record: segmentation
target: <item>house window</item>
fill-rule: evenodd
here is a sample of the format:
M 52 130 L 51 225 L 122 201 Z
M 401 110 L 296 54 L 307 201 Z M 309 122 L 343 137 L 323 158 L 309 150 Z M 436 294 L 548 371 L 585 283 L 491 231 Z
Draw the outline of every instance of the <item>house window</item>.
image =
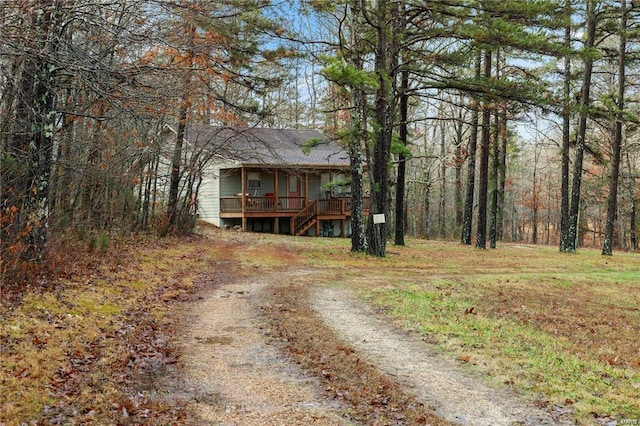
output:
M 248 174 L 247 187 L 251 189 L 256 189 L 261 188 L 261 177 L 259 172 L 249 172 Z

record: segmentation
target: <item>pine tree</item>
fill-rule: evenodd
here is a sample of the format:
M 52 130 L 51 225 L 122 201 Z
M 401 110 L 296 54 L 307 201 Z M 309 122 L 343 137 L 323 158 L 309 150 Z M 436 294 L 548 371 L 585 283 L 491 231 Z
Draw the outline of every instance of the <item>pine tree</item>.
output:
M 618 60 L 618 86 L 616 104 L 617 110 L 615 116 L 615 126 L 611 158 L 611 172 L 605 230 L 602 252 L 603 255 L 612 255 L 613 247 L 613 242 L 614 226 L 617 214 L 618 184 L 620 172 L 620 162 L 623 134 L 625 99 L 626 73 L 626 52 L 627 36 L 626 37 L 628 12 L 626 0 L 621 0 L 620 5 L 620 22 Z
M 577 249 L 578 225 L 581 191 L 587 124 L 590 102 L 592 70 L 595 59 L 595 54 L 594 50 L 597 25 L 596 0 L 587 0 L 586 5 L 586 35 L 584 51 L 585 58 L 583 80 L 580 95 L 580 107 L 579 120 L 572 178 L 569 215 L 569 219 L 566 230 L 566 235 L 562 236 L 565 242 L 564 252 L 575 252 Z

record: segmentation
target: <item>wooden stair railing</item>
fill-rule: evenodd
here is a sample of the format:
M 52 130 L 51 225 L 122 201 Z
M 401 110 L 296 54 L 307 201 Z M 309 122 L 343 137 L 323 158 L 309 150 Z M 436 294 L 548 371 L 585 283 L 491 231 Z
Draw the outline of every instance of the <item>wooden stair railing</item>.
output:
M 317 220 L 318 202 L 316 199 L 315 201 L 311 202 L 301 210 L 297 214 L 291 218 L 291 222 L 290 226 L 292 235 L 300 236 L 301 235 L 315 224 Z

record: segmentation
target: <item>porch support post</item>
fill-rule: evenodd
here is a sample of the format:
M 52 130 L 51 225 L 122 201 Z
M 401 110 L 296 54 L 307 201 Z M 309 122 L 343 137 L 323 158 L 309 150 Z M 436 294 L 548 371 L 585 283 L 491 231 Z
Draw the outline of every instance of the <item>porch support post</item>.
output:
M 305 172 L 305 203 L 303 204 L 307 205 L 309 201 L 309 173 L 307 172 Z
M 245 208 L 247 200 L 246 199 L 246 170 L 243 165 L 241 168 L 241 183 L 242 195 L 241 193 L 242 201 L 242 228 L 243 232 L 247 232 L 247 224 Z
M 274 206 L 275 212 L 278 212 L 279 202 L 278 203 L 279 191 L 279 187 L 278 183 L 279 181 L 279 169 L 276 168 L 274 174 L 274 188 L 275 196 L 274 201 L 275 205 Z M 276 224 L 278 219 L 276 217 Z
M 332 186 L 333 180 L 333 172 L 330 171 L 329 174 L 329 196 L 326 198 L 331 199 L 333 196 L 333 184 Z
M 280 218 L 276 217 L 274 219 L 274 232 L 275 234 L 279 234 L 279 219 Z

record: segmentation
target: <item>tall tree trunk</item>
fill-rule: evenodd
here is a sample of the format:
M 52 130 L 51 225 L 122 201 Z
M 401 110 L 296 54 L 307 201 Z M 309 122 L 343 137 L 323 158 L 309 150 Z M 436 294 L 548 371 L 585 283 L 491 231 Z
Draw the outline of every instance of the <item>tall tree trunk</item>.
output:
M 594 47 L 596 27 L 595 0 L 587 0 L 587 21 L 585 51 L 585 57 L 584 78 L 580 98 L 580 114 L 578 132 L 576 144 L 569 215 L 569 220 L 567 230 L 565 252 L 575 252 L 577 248 L 580 205 L 581 188 L 583 169 L 583 163 L 587 122 L 588 110 L 590 103 L 590 95 L 592 71 L 594 59 L 593 58 L 593 53 L 589 51 Z
M 167 206 L 167 220 L 166 227 L 160 231 L 162 235 L 172 232 L 176 225 L 178 210 L 179 189 L 181 173 L 182 152 L 188 114 L 187 99 L 183 99 L 183 104 L 180 108 L 176 137 L 172 156 L 169 192 Z
M 637 204 L 637 200 L 635 197 L 631 199 L 631 205 L 629 217 L 630 229 L 630 250 L 636 251 L 638 248 L 636 232 L 636 220 Z
M 379 88 L 376 92 L 375 99 L 375 115 L 377 130 L 370 166 L 372 168 L 371 199 L 371 215 L 383 215 L 386 219 L 389 206 L 389 174 L 388 170 L 394 121 L 395 72 L 397 63 L 398 11 L 398 5 L 387 1 L 379 1 L 377 5 L 377 32 L 375 66 L 375 72 L 379 79 Z M 386 257 L 386 242 L 388 226 L 385 219 L 380 223 L 374 223 L 376 220 L 369 220 L 367 236 L 368 244 L 368 253 L 373 256 Z
M 498 228 L 497 221 L 498 223 L 499 198 L 498 193 L 499 191 L 498 184 L 500 161 L 499 115 L 496 110 L 495 117 L 495 122 L 494 137 L 492 143 L 491 183 L 491 205 L 489 227 L 490 248 L 495 249 L 497 245 L 497 236 Z
M 34 96 L 34 120 L 31 124 L 33 131 L 30 142 L 29 150 L 28 194 L 22 209 L 26 214 L 26 234 L 23 240 L 26 242 L 25 260 L 44 260 L 46 253 L 47 233 L 49 218 L 49 185 L 52 163 L 54 123 L 54 96 L 52 89 L 53 76 L 50 70 L 51 65 L 43 61 L 38 61 L 35 67 L 34 84 L 33 90 Z
M 463 134 L 463 112 L 462 108 L 458 108 L 458 118 L 455 127 L 456 138 L 455 153 L 455 192 L 454 196 L 455 212 L 454 223 L 456 232 L 460 232 L 462 225 L 463 209 L 462 186 L 462 170 L 463 156 L 462 152 Z
M 366 94 L 360 90 L 354 92 L 354 108 L 357 116 L 354 119 L 355 136 L 348 141 L 348 148 L 350 160 L 351 184 L 352 209 L 351 224 L 351 252 L 363 252 L 367 250 L 366 231 L 364 217 L 364 189 L 362 149 L 366 144 L 367 133 L 366 130 Z
M 499 177 L 500 161 L 500 114 L 498 108 L 495 111 L 495 126 L 493 130 L 492 153 L 491 176 L 491 205 L 489 225 L 489 230 L 490 248 L 495 249 L 497 240 L 498 226 L 499 196 L 499 185 L 498 181 Z M 495 73 L 496 79 L 500 79 L 500 52 L 498 48 L 495 55 Z
M 472 245 L 473 221 L 476 164 L 479 114 L 477 103 L 474 100 L 472 111 L 470 134 L 468 149 L 468 157 L 466 191 L 463 218 L 463 226 L 461 234 L 461 244 Z M 481 73 L 481 55 L 479 52 L 475 64 L 475 79 L 479 80 Z
M 637 239 L 636 232 L 636 223 L 637 201 L 635 194 L 634 184 L 634 180 L 630 178 L 628 190 L 629 191 L 630 207 L 629 219 L 630 231 L 629 230 L 630 238 L 630 249 L 634 251 L 638 249 Z M 629 151 L 627 149 L 626 156 L 626 160 L 628 171 L 631 176 L 633 170 L 632 168 Z
M 8 142 L 6 155 L 15 165 L 8 170 L 2 170 L 3 181 L 2 208 L 15 211 L 7 217 L 9 223 L 5 223 L 3 218 L 1 238 L 3 252 L 6 244 L 13 245 L 14 250 L 19 252 L 21 260 L 38 261 L 45 259 L 49 222 L 49 188 L 52 165 L 54 125 L 55 77 L 54 65 L 50 63 L 50 58 L 54 53 L 56 40 L 53 33 L 57 28 L 56 22 L 60 17 L 57 9 L 60 5 L 53 1 L 46 1 L 33 11 L 31 24 L 36 33 L 31 49 L 38 54 L 25 55 L 24 64 L 16 87 L 19 91 L 15 108 L 15 122 L 12 129 L 14 134 L 12 139 Z
M 539 204 L 539 197 L 538 193 L 539 189 L 538 184 L 537 177 L 539 157 L 538 151 L 538 147 L 537 142 L 534 148 L 534 161 L 533 168 L 532 191 L 532 201 L 531 199 L 532 207 L 532 244 L 538 244 L 538 240 Z
M 561 169 L 561 213 L 560 236 L 560 251 L 567 251 L 569 246 L 568 242 L 569 234 L 568 230 L 569 224 L 569 214 L 570 196 L 569 192 L 570 152 L 570 123 L 571 113 L 570 109 L 571 101 L 571 57 L 567 54 L 564 59 L 563 94 L 562 126 Z M 564 46 L 568 49 L 572 45 L 571 32 L 572 28 L 570 24 L 565 28 Z M 565 7 L 568 16 L 571 16 L 572 8 L 571 4 L 573 0 L 566 0 Z
M 396 195 L 396 212 L 395 241 L 395 245 L 405 245 L 404 236 L 406 223 L 405 220 L 405 190 L 406 156 L 404 152 L 400 152 L 397 172 Z M 399 108 L 400 117 L 399 134 L 400 142 L 404 148 L 407 144 L 408 98 L 409 74 L 407 70 L 402 70 L 401 75 L 400 100 Z
M 182 158 L 182 152 L 190 104 L 191 92 L 192 69 L 194 56 L 195 33 L 196 29 L 192 24 L 186 24 L 186 35 L 188 38 L 188 46 L 185 59 L 186 68 L 184 78 L 184 91 L 178 115 L 178 124 L 176 132 L 176 139 L 173 150 L 171 166 L 169 193 L 167 203 L 167 217 L 165 226 L 161 231 L 162 235 L 172 232 L 175 228 L 178 214 L 179 188 L 181 176 Z
M 482 124 L 481 151 L 480 161 L 478 207 L 478 222 L 477 231 L 476 248 L 482 249 L 486 249 L 487 219 L 488 176 L 488 169 L 490 142 L 490 128 L 491 112 L 488 100 L 483 103 Z M 486 51 L 484 55 L 484 75 L 487 79 L 491 77 L 491 51 Z
M 508 129 L 507 128 L 507 107 L 505 103 L 499 115 L 500 141 L 501 139 L 500 158 L 499 178 L 498 187 L 498 202 L 497 225 L 497 229 L 498 239 L 503 240 L 504 238 L 504 216 L 505 192 L 507 168 Z
M 620 159 L 623 134 L 625 85 L 626 78 L 625 74 L 626 60 L 626 46 L 627 12 L 626 0 L 621 0 L 620 35 L 618 65 L 618 90 L 617 109 L 615 127 L 615 132 L 612 149 L 611 172 L 608 202 L 608 208 L 602 252 L 603 255 L 612 255 L 613 237 L 617 211 L 617 205 L 618 185 L 620 169 Z
M 442 239 L 446 238 L 447 219 L 446 216 L 446 187 L 447 183 L 446 174 L 446 149 L 445 126 L 443 120 L 440 125 L 440 168 L 439 172 L 440 182 L 439 198 L 438 219 L 439 228 L 438 231 L 438 236 Z
M 351 252 L 367 252 L 367 244 L 363 202 L 364 192 L 363 149 L 367 144 L 367 101 L 365 91 L 361 88 L 353 88 L 351 93 L 353 108 L 352 117 L 353 135 L 348 141 L 348 151 L 350 159 L 352 209 L 351 224 Z M 350 52 L 352 56 L 352 62 L 358 71 L 363 69 L 363 60 L 361 50 L 361 40 L 357 37 L 360 32 L 356 30 L 360 27 L 358 19 L 361 15 L 359 0 L 353 0 L 351 4 L 352 14 L 352 24 L 354 29 L 351 41 L 352 48 Z
M 364 194 L 363 185 L 363 175 L 362 154 L 360 144 L 355 148 L 354 141 L 349 146 L 351 162 L 350 168 L 351 172 L 351 194 L 352 198 L 351 235 L 351 252 L 363 252 L 367 250 L 366 229 L 364 219 L 364 211 L 363 198 Z M 356 142 L 360 142 L 359 137 Z
M 430 232 L 431 230 L 429 217 L 430 215 L 431 206 L 430 202 L 431 198 L 431 176 L 430 171 L 427 171 L 425 178 L 426 184 L 424 191 L 424 222 L 423 220 L 424 231 L 422 236 L 425 238 L 429 238 Z

